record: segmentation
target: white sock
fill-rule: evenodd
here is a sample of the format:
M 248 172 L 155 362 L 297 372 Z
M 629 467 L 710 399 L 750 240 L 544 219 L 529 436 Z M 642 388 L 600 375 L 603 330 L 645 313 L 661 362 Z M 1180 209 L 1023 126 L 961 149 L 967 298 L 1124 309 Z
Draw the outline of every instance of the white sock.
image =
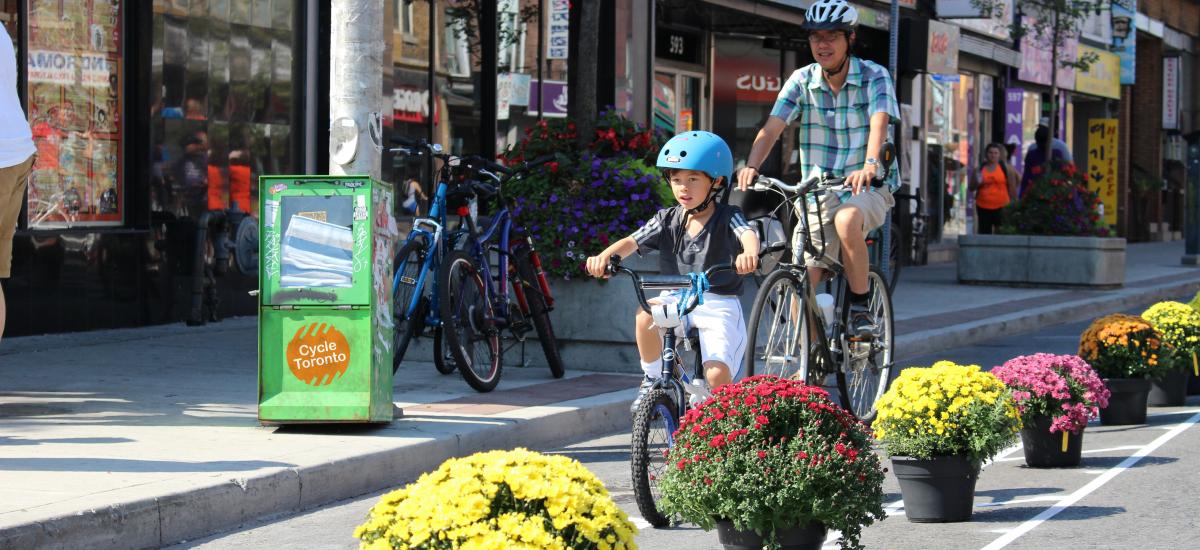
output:
M 651 362 L 639 361 L 644 374 L 648 378 L 653 379 L 657 379 L 661 377 L 661 362 Z

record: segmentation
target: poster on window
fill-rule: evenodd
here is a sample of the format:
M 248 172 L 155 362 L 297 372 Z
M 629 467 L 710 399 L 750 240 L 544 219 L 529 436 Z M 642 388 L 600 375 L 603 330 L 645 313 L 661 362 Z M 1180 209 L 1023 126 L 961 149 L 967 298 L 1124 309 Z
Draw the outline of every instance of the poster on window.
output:
M 37 150 L 37 157 L 29 183 L 29 226 L 36 228 L 96 225 L 120 225 L 123 219 L 122 145 L 120 135 L 121 91 L 121 2 L 117 0 L 83 0 L 75 2 L 62 2 L 55 0 L 31 0 L 27 20 L 27 113 Z

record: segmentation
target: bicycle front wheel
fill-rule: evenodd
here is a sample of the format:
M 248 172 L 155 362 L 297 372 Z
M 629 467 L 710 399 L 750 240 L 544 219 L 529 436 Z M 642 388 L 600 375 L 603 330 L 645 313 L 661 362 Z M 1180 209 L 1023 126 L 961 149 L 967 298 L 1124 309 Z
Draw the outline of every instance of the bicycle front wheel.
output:
M 439 279 L 443 327 L 443 338 L 460 372 L 471 387 L 480 392 L 488 392 L 495 388 L 501 377 L 501 355 L 500 333 L 496 325 L 494 311 L 488 298 L 483 274 L 470 256 L 462 251 L 453 251 L 447 257 L 442 267 Z
M 806 292 L 801 276 L 788 270 L 777 270 L 766 277 L 756 294 L 747 328 L 748 352 L 744 359 L 743 369 L 747 376 L 758 374 L 797 379 L 810 382 L 809 353 L 810 332 L 805 311 Z
M 522 245 L 513 249 L 512 257 L 519 277 L 513 280 L 513 285 L 520 285 L 529 307 L 529 315 L 538 335 L 539 341 L 552 374 L 553 378 L 562 378 L 565 373 L 565 369 L 551 321 L 549 308 L 546 298 L 543 294 L 536 275 L 532 257 L 535 252 L 526 246 Z
M 876 416 L 876 402 L 886 391 L 890 383 L 894 350 L 894 330 L 892 305 L 889 292 L 881 271 L 873 267 L 868 273 L 869 295 L 869 311 L 876 328 L 872 340 L 868 342 L 845 342 L 847 351 L 844 355 L 842 368 L 837 371 L 837 381 L 842 404 L 854 415 L 869 424 Z
M 674 402 L 663 389 L 655 389 L 646 394 L 639 403 L 633 419 L 631 450 L 631 464 L 633 487 L 636 503 L 643 518 L 654 527 L 666 527 L 670 519 L 658 511 L 657 504 L 661 497 L 657 482 L 667 471 L 667 454 L 673 442 L 673 434 L 678 425 L 678 410 Z
M 423 291 L 419 288 L 420 274 L 425 258 L 425 245 L 420 239 L 413 239 L 404 244 L 396 254 L 394 266 L 396 274 L 393 283 L 394 354 L 393 359 L 393 374 L 397 371 L 413 338 L 418 334 L 423 324 L 428 302 L 422 298 L 413 306 L 413 296 Z

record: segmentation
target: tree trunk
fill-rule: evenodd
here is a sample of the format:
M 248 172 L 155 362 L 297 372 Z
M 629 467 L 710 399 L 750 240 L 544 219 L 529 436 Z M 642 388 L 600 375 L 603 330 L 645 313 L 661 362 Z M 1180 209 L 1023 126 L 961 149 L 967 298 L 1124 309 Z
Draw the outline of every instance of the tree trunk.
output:
M 1050 171 L 1053 152 L 1053 144 L 1058 132 L 1059 104 L 1058 71 L 1058 46 L 1061 31 L 1059 25 L 1058 10 L 1054 11 L 1052 43 L 1050 45 L 1052 52 L 1051 79 L 1052 83 L 1051 112 L 1049 128 L 1050 136 L 1047 147 L 1048 151 L 1042 151 L 1044 158 L 1044 164 L 1046 172 Z
M 353 158 L 343 164 L 335 163 L 331 149 L 330 172 L 335 175 L 369 175 L 378 179 L 381 175 L 381 153 L 382 141 L 381 112 L 384 105 L 382 94 L 382 69 L 384 46 L 384 4 L 376 0 L 331 0 L 331 37 L 330 90 L 330 122 L 347 117 L 357 125 L 357 146 Z M 336 134 L 340 128 L 349 128 L 339 124 L 331 129 L 330 149 L 335 146 Z
M 568 84 L 575 88 L 575 103 L 570 106 L 571 114 L 577 125 L 579 147 L 586 147 L 593 140 L 595 128 L 595 118 L 598 112 L 597 105 L 597 77 L 596 68 L 598 61 L 598 30 L 600 22 L 600 1 L 573 2 L 573 6 L 581 10 L 578 54 L 578 59 L 570 61 L 578 64 L 575 73 L 577 80 Z

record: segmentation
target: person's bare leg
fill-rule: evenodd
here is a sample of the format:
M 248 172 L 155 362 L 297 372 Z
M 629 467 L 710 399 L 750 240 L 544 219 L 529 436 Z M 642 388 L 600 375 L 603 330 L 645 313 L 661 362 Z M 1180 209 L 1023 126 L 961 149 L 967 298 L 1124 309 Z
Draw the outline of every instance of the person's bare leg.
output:
M 658 328 L 652 326 L 653 321 L 651 315 L 643 311 L 638 311 L 635 320 L 635 338 L 641 360 L 646 363 L 652 363 L 660 360 L 662 351 L 662 343 Z
M 863 216 L 860 210 L 851 204 L 837 211 L 834 222 L 835 227 L 841 242 L 842 260 L 845 270 L 848 284 L 851 291 L 857 294 L 865 294 L 868 290 L 867 276 L 869 269 L 869 258 L 863 230 Z
M 714 390 L 721 386 L 732 382 L 732 377 L 729 369 L 727 365 L 720 361 L 708 361 L 703 364 L 706 380 L 710 388 Z

